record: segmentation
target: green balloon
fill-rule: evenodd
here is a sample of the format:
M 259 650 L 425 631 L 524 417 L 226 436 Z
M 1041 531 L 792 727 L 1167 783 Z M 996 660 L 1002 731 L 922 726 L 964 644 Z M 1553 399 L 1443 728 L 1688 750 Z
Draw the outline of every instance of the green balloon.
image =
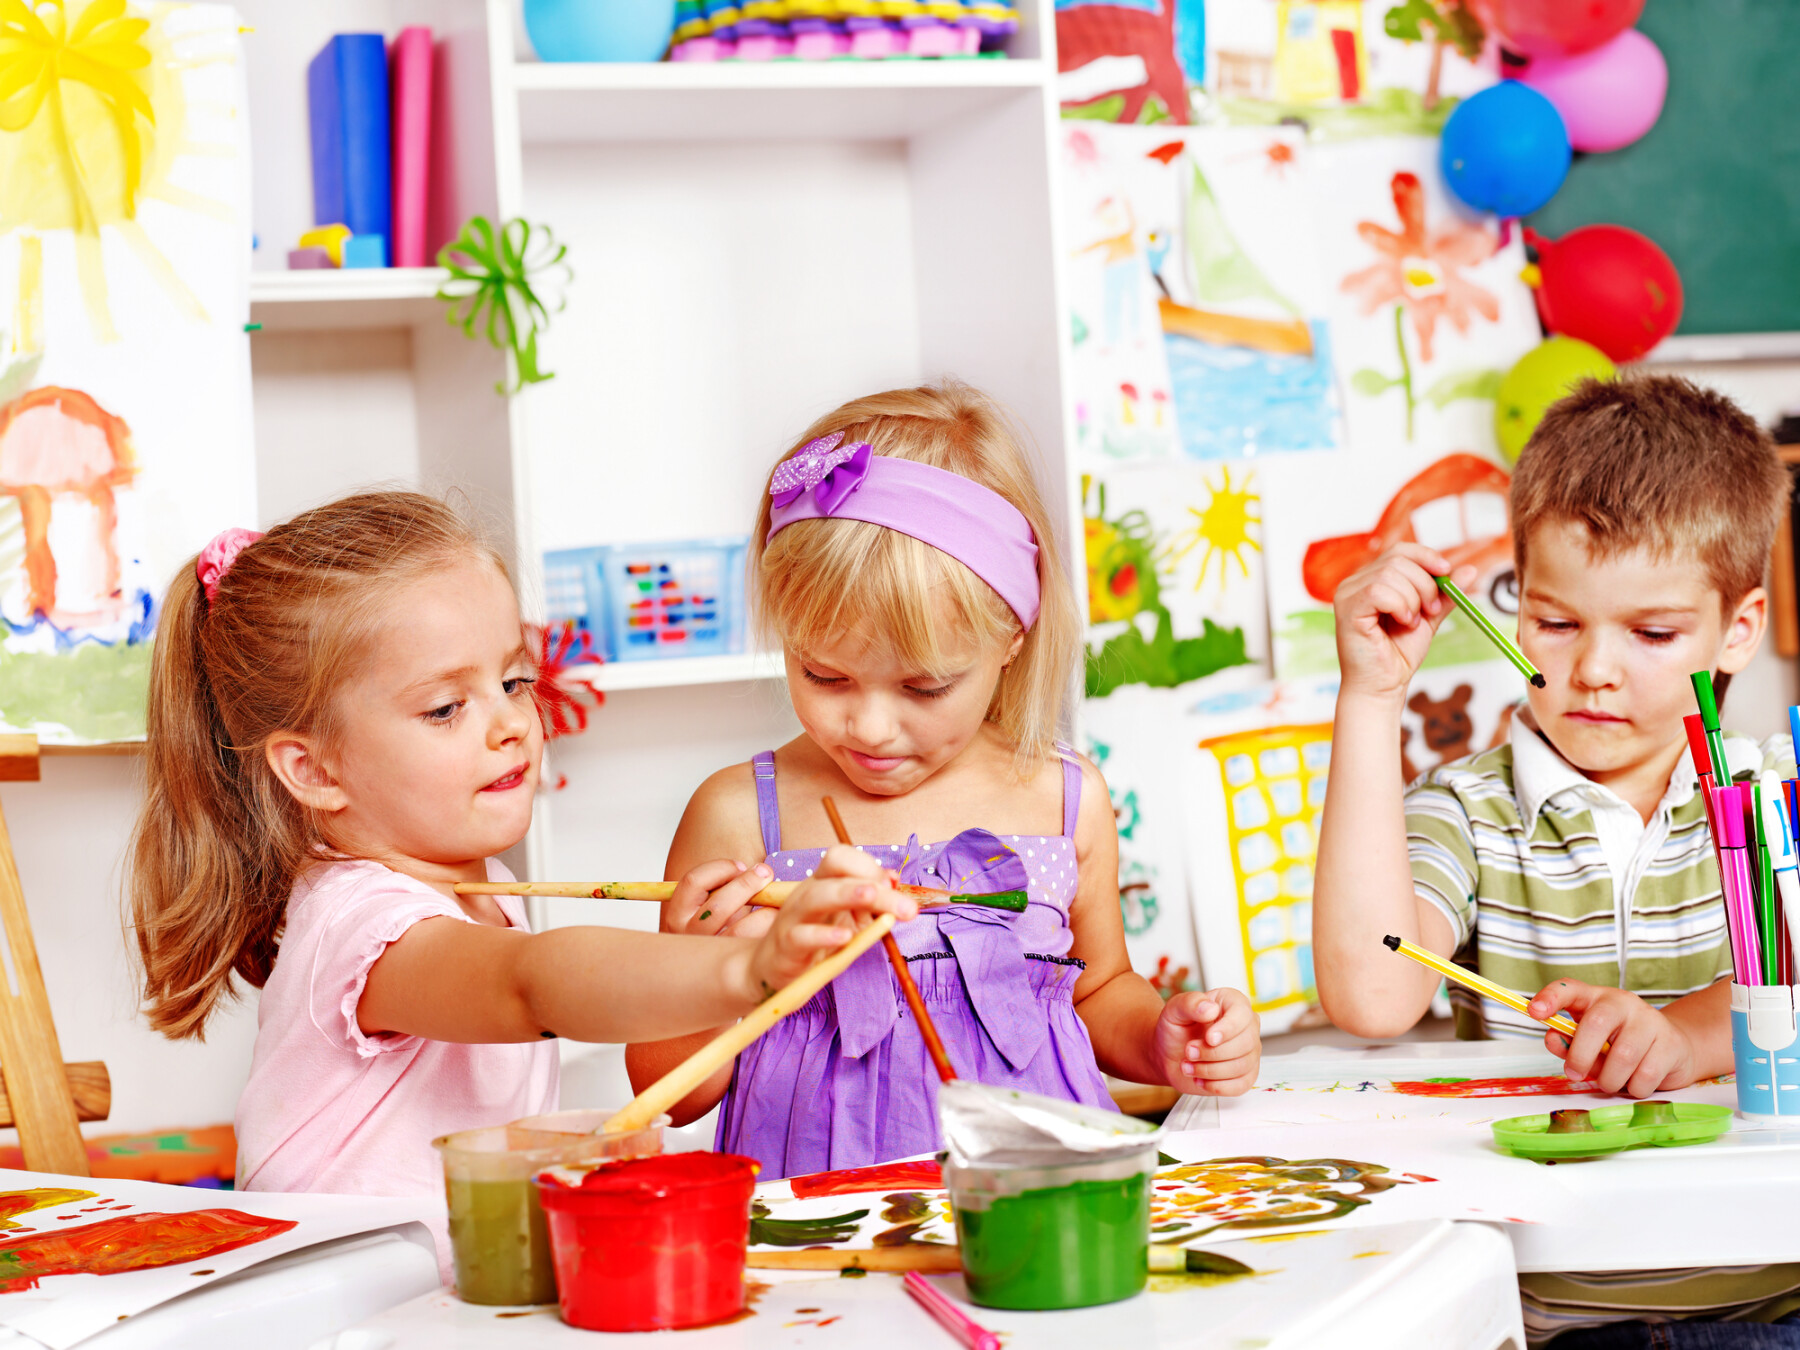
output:
M 1617 374 L 1615 364 L 1598 348 L 1574 338 L 1553 335 L 1522 357 L 1502 380 L 1495 404 L 1495 428 L 1502 456 L 1510 464 L 1514 464 L 1549 406 L 1569 393 L 1577 382 L 1589 376 L 1608 380 Z

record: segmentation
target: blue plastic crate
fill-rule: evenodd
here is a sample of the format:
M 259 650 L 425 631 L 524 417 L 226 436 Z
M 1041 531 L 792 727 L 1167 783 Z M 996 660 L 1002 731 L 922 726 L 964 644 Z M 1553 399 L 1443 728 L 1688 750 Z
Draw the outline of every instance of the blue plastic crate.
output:
M 547 615 L 553 625 L 573 620 L 609 662 L 730 654 L 744 651 L 745 615 L 744 578 L 747 538 L 733 537 L 664 543 L 604 546 L 546 552 L 544 559 Z

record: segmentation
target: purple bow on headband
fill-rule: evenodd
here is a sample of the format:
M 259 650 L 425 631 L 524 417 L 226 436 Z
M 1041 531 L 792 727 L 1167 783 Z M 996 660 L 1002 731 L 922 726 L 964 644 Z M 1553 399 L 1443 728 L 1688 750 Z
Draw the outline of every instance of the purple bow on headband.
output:
M 829 516 L 861 485 L 868 472 L 872 450 L 867 442 L 843 447 L 844 433 L 840 431 L 814 440 L 777 467 L 771 479 L 770 494 L 775 508 L 790 506 L 810 489 L 821 513 Z

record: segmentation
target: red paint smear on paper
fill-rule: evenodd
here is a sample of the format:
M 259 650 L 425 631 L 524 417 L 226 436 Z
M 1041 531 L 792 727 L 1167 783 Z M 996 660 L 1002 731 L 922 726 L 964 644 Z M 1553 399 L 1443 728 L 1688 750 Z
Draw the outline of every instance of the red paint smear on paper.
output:
M 1594 1083 L 1557 1076 L 1472 1079 L 1450 1082 L 1394 1080 L 1393 1091 L 1404 1095 L 1435 1098 L 1462 1099 L 1495 1097 L 1570 1096 L 1613 1096 Z
M 788 1180 L 794 1196 L 799 1199 L 873 1191 L 944 1189 L 940 1166 L 934 1161 L 926 1160 L 888 1164 L 792 1177 Z
M 269 1219 L 225 1208 L 176 1213 L 147 1213 L 110 1218 L 71 1229 L 54 1231 L 9 1244 L 0 1243 L 0 1294 L 33 1289 L 43 1277 L 80 1273 L 105 1275 L 170 1265 L 211 1257 L 285 1233 L 298 1225 L 293 1221 Z

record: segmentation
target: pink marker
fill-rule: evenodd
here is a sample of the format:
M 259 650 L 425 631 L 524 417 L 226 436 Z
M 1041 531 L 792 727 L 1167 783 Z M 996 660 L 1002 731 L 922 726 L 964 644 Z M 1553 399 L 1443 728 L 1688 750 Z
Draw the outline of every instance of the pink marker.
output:
M 983 1328 L 963 1314 L 945 1295 L 914 1271 L 908 1271 L 902 1281 L 908 1293 L 936 1320 L 954 1335 L 961 1344 L 972 1350 L 1002 1350 L 1002 1343 L 997 1335 Z
M 1726 913 L 1736 982 L 1743 985 L 1761 984 L 1760 948 L 1756 928 L 1754 890 L 1748 861 L 1742 788 L 1735 785 L 1711 789 L 1715 820 L 1719 828 L 1718 847 Z

